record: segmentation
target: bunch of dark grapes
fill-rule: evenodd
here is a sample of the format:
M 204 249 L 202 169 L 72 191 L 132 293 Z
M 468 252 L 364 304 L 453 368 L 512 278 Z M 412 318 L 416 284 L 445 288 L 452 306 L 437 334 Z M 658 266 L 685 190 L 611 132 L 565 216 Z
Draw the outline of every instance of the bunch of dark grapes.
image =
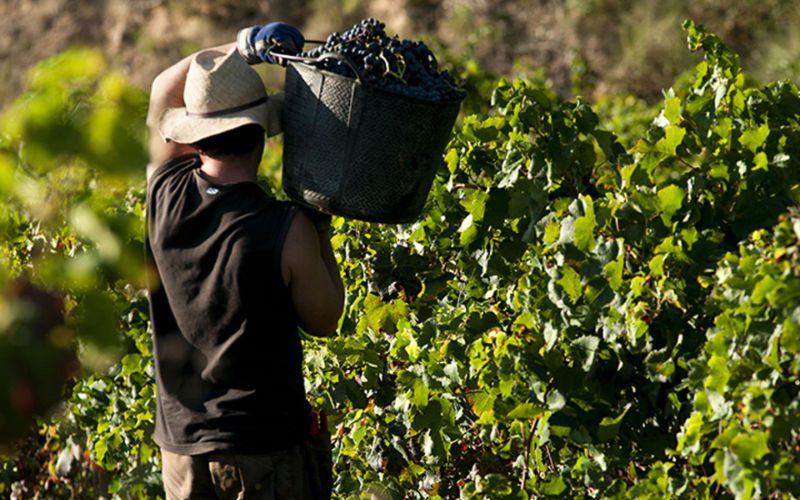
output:
M 348 63 L 334 58 L 324 59 L 317 63 L 317 67 L 345 76 L 354 77 L 359 76 L 364 83 L 394 93 L 428 101 L 438 102 L 460 100 L 466 93 L 456 85 L 450 74 L 446 71 L 439 72 L 437 61 L 430 49 L 421 41 L 400 40 L 398 36 L 390 37 L 385 33 L 385 24 L 371 17 L 362 21 L 343 33 L 334 32 L 329 35 L 325 43 L 309 51 L 303 52 L 300 56 L 315 59 L 327 53 L 341 54 L 355 67 L 360 75 L 356 75 Z

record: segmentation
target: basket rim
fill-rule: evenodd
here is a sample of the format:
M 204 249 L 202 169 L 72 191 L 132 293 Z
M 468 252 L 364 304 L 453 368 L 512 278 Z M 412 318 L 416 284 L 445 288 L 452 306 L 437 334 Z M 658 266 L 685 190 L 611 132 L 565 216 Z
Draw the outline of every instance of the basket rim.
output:
M 445 101 L 433 101 L 427 100 L 392 92 L 382 88 L 364 83 L 355 78 L 343 75 L 327 70 L 321 69 L 311 64 L 298 61 L 290 61 L 287 65 L 295 66 L 299 66 L 314 72 L 326 75 L 335 79 L 339 79 L 348 81 L 360 87 L 365 90 L 409 101 L 415 103 L 420 103 L 430 105 L 438 105 L 443 107 L 456 104 L 460 105 L 466 97 L 465 95 L 458 99 Z
M 324 208 L 309 202 L 300 195 L 289 190 L 284 186 L 282 186 L 283 193 L 294 203 L 309 208 L 316 210 L 329 215 L 365 222 L 387 224 L 408 224 L 418 221 L 426 215 L 427 199 L 418 212 L 402 216 L 378 215 L 371 215 L 355 210 L 341 209 L 340 207 L 330 208 Z

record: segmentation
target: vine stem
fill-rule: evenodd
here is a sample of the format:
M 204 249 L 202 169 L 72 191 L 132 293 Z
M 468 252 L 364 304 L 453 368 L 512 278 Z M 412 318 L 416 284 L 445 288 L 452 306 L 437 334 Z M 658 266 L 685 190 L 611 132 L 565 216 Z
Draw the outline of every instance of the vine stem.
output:
M 530 468 L 530 448 L 532 443 L 535 427 L 538 422 L 539 417 L 532 420 L 528 434 L 526 438 L 524 438 L 525 446 L 523 452 L 525 459 L 522 475 L 520 482 L 520 488 L 524 490 L 527 480 L 528 472 Z
M 453 189 L 469 189 L 482 190 L 485 188 L 475 183 L 457 183 L 453 185 Z
M 556 471 L 556 467 L 554 463 L 548 446 L 545 445 L 544 448 L 548 458 L 549 464 L 550 462 L 551 471 L 554 472 Z
M 682 158 L 678 156 L 675 157 L 683 164 L 693 170 L 699 171 L 702 169 L 701 168 L 691 164 Z

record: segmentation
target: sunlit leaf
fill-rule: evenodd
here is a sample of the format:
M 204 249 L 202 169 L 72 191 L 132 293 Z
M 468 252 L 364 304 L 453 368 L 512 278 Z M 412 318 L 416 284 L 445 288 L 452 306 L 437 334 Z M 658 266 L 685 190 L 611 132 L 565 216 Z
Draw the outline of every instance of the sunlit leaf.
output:
M 682 208 L 685 191 L 676 185 L 669 185 L 659 190 L 657 194 L 659 202 L 659 207 L 662 213 L 662 219 L 665 225 L 669 226 L 675 213 Z
M 730 446 L 735 456 L 740 460 L 744 462 L 752 462 L 760 459 L 770 451 L 767 445 L 768 437 L 768 433 L 764 431 L 755 431 L 748 434 L 742 434 L 734 438 Z
M 594 248 L 595 243 L 594 230 L 597 225 L 595 217 L 593 202 L 589 196 L 581 198 L 584 206 L 584 215 L 575 220 L 574 229 L 574 238 L 576 246 L 583 251 L 588 252 Z
M 680 126 L 674 125 L 670 125 L 665 130 L 665 135 L 656 145 L 656 149 L 661 152 L 670 155 L 675 155 L 677 148 L 682 142 L 686 134 L 686 130 Z
M 580 276 L 571 266 L 567 265 L 561 268 L 561 277 L 557 282 L 569 296 L 573 302 L 578 300 L 582 293 L 582 288 Z
M 745 148 L 753 152 L 755 152 L 766 140 L 770 133 L 769 125 L 765 123 L 756 128 L 750 129 L 743 132 L 739 138 L 740 144 Z

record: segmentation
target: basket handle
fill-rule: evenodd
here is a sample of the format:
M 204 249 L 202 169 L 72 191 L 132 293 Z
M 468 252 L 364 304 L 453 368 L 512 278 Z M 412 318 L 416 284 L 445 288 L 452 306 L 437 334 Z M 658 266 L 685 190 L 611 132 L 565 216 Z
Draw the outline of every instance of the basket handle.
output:
M 353 71 L 359 83 L 363 83 L 362 76 L 360 72 L 349 58 L 339 53 L 327 52 L 315 58 L 306 57 L 286 54 L 275 53 L 271 53 L 273 57 L 279 61 L 283 60 L 301 62 L 309 64 L 316 64 L 328 59 L 335 59 L 344 63 Z M 285 66 L 285 63 L 281 64 Z

